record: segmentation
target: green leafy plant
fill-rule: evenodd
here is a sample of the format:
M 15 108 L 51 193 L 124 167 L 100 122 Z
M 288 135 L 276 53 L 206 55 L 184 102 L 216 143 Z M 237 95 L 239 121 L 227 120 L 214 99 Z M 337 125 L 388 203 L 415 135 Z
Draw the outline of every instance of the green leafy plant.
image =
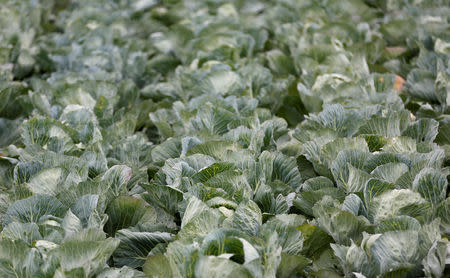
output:
M 450 169 L 450 53 L 449 20 L 450 8 L 445 0 L 344 0 L 340 1 L 192 0 L 87 0 L 35 1 L 2 0 L 0 4 L 0 277 L 234 277 L 444 277 L 449 271 L 450 202 L 448 180 Z

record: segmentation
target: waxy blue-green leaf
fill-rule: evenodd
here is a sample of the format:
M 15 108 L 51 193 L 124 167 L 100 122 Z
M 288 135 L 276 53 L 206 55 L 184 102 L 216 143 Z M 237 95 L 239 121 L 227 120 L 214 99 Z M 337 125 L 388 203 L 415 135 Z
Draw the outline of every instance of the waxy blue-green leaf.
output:
M 156 221 L 156 217 L 154 209 L 146 204 L 143 200 L 139 199 L 129 196 L 121 196 L 111 202 L 108 206 L 105 211 L 108 216 L 108 221 L 105 226 L 105 231 L 110 234 L 113 235 L 119 230 L 126 228 L 132 227 L 139 223 L 152 222 Z
M 124 192 L 128 189 L 126 187 L 132 176 L 132 169 L 125 165 L 115 165 L 107 170 L 100 179 L 100 182 L 105 183 L 108 187 L 113 196 L 118 197 Z
M 394 216 L 403 215 L 408 215 L 413 217 L 426 214 L 429 206 L 425 199 L 420 196 L 420 194 L 407 189 L 401 189 L 399 190 L 395 189 L 385 191 L 377 196 L 374 197 L 369 206 L 369 213 L 373 219 L 375 223 L 383 219 Z
M 294 199 L 293 204 L 295 207 L 299 209 L 304 213 L 312 216 L 314 212 L 313 208 L 316 203 L 321 200 L 325 196 L 331 196 L 337 199 L 345 199 L 345 193 L 338 188 L 334 187 L 326 187 L 321 189 L 312 191 L 306 191 L 298 193 L 296 199 Z
M 297 225 L 302 224 L 302 222 L 288 224 L 283 221 L 281 221 L 280 217 L 275 217 L 266 222 L 263 226 L 261 230 L 261 234 L 265 237 L 270 237 L 271 234 L 275 232 L 278 234 L 278 242 L 282 248 L 282 251 L 287 254 L 296 255 L 300 255 L 303 247 L 303 243 L 304 239 L 300 231 L 299 232 L 296 228 Z
M 418 235 L 416 231 L 397 231 L 393 232 L 387 232 L 379 236 L 370 246 L 370 252 L 373 256 L 373 260 L 377 266 L 381 274 L 385 274 L 391 272 L 404 269 L 409 270 L 415 268 L 417 261 L 420 257 L 417 253 L 418 249 Z
M 436 137 L 438 133 L 438 128 L 439 124 L 436 120 L 432 119 L 421 119 L 407 127 L 409 128 L 407 128 L 402 134 L 404 136 L 408 136 L 415 139 L 418 143 L 421 142 L 433 142 Z
M 371 174 L 374 178 L 395 184 L 398 178 L 399 178 L 405 173 L 409 171 L 409 169 L 407 165 L 403 163 L 395 163 L 391 162 L 376 167 L 371 173 Z
M 245 232 L 250 235 L 256 235 L 260 229 L 262 222 L 262 215 L 260 210 L 257 204 L 250 200 L 245 203 L 241 203 L 236 210 L 233 216 L 232 223 L 233 227 L 237 229 Z
M 213 256 L 201 256 L 197 262 L 195 268 L 195 277 L 203 278 L 210 277 L 216 278 L 223 277 L 241 277 L 246 278 L 252 277 L 251 273 L 245 267 L 226 258 L 222 258 Z
M 121 268 L 107 268 L 99 274 L 98 273 L 97 277 L 102 278 L 130 278 L 134 277 L 139 278 L 144 278 L 147 276 L 142 272 L 126 266 L 125 266 Z
M 12 222 L 4 227 L 2 232 L 2 236 L 11 240 L 21 240 L 31 246 L 34 241 L 42 239 L 42 237 L 39 231 L 39 226 L 35 223 L 28 223 Z
M 177 236 L 180 238 L 190 238 L 195 237 L 201 235 L 205 235 L 209 233 L 218 228 L 223 219 L 222 218 L 218 210 L 209 208 L 208 206 L 196 197 L 191 197 L 189 200 L 181 221 L 181 229 Z
M 372 134 L 381 135 L 387 137 L 393 137 L 400 136 L 402 132 L 407 125 L 409 120 L 409 115 L 407 111 L 403 111 L 402 113 L 393 113 L 386 117 L 382 117 L 376 116 L 373 117 L 362 126 L 359 129 L 358 134 Z
M 159 254 L 155 254 L 157 255 L 152 256 L 146 260 L 145 264 L 143 266 L 143 272 L 149 277 L 156 278 L 169 277 L 173 276 L 172 271 L 170 264 L 168 260 L 165 255 Z
M 442 241 L 436 241 L 429 250 L 426 257 L 422 261 L 424 268 L 425 275 L 439 277 L 445 270 L 446 250 L 449 245 Z
M 315 204 L 313 208 L 314 215 L 320 227 L 335 240 L 338 244 L 350 244 L 350 240 L 357 241 L 361 240 L 363 231 L 369 232 L 373 229 L 367 219 L 362 216 L 356 216 L 350 212 L 341 210 L 335 207 L 334 200 L 329 197 L 324 197 L 323 199 Z
M 21 275 L 30 277 L 38 272 L 37 266 L 39 266 L 38 264 L 42 262 L 39 258 L 35 258 L 36 253 L 32 251 L 32 250 L 25 242 L 21 241 L 16 241 L 9 239 L 4 238 L 0 242 L 0 261 L 1 259 L 0 268 L 1 272 L 4 273 L 5 277 L 17 277 L 17 275 Z
M 376 230 L 377 233 L 384 233 L 388 231 L 394 231 L 413 230 L 417 231 L 420 229 L 420 225 L 419 221 L 412 217 L 404 215 L 400 215 L 402 216 L 396 216 L 382 220 L 377 227 Z
M 23 223 L 38 223 L 41 217 L 49 215 L 59 217 L 63 216 L 65 209 L 61 202 L 55 198 L 51 196 L 47 195 L 34 195 L 34 196 L 21 200 L 14 202 L 8 209 L 3 220 L 3 226 L 15 221 Z
M 157 232 L 134 232 L 128 229 L 124 229 L 117 232 L 115 237 L 120 240 L 120 243 L 113 255 L 113 259 L 116 266 L 128 266 L 134 268 L 141 267 L 145 262 L 150 251 L 154 247 L 159 243 L 163 243 L 170 242 L 173 238 L 171 234 L 167 233 Z
M 50 255 L 57 256 L 60 262 L 60 267 L 61 271 L 71 271 L 78 268 L 83 268 L 85 275 L 94 275 L 100 271 L 104 266 L 106 262 L 116 248 L 118 247 L 120 240 L 112 238 L 108 238 L 108 239 L 92 241 L 86 240 L 71 240 L 65 242 L 51 251 Z
M 436 170 L 428 168 L 421 170 L 414 180 L 413 185 L 413 189 L 420 193 L 425 199 L 435 205 L 439 203 L 444 200 L 446 196 L 447 188 L 448 183 L 445 175 Z

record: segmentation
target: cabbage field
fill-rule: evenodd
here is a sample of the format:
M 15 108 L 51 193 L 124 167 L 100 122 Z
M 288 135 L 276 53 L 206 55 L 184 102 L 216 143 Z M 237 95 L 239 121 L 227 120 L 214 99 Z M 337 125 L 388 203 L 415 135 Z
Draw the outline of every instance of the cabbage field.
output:
M 0 0 L 0 278 L 145 278 L 240 278 L 351 277 L 360 278 L 391 277 L 450 277 L 450 26 L 450 2 L 446 0 Z

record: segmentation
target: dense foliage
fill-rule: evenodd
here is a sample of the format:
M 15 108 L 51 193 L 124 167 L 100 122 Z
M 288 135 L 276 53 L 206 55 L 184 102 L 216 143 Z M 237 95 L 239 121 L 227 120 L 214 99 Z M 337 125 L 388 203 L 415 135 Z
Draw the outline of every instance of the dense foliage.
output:
M 449 270 L 450 202 L 448 186 L 450 151 L 450 4 L 444 0 L 101 0 L 0 0 L 0 277 L 206 277 L 440 277 Z

